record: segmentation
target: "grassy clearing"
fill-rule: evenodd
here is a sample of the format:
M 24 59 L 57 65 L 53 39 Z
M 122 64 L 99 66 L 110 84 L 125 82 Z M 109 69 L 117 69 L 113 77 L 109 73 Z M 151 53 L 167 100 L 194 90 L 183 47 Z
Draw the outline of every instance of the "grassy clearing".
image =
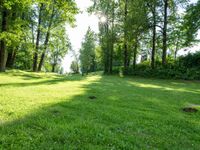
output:
M 95 75 L 86 77 L 76 76 L 63 77 L 52 74 L 37 74 L 25 72 L 14 71 L 0 74 L 0 149 L 25 149 L 23 150 L 32 149 L 182 149 L 200 149 L 200 112 L 194 113 L 183 113 L 180 108 L 191 105 L 199 107 L 200 103 L 200 83 L 183 81 L 163 80 L 136 78 L 121 78 L 113 76 L 105 76 Z M 89 99 L 88 96 L 94 96 L 98 99 Z

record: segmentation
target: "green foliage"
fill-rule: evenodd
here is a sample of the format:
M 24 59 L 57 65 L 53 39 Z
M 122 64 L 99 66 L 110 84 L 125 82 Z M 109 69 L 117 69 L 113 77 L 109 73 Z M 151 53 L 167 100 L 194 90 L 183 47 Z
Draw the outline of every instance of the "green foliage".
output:
M 32 61 L 36 62 L 36 67 L 37 69 L 37 64 L 40 60 L 42 65 L 45 60 L 46 56 L 46 52 L 49 45 L 49 40 L 51 37 L 51 32 L 57 28 L 62 28 L 64 25 L 69 24 L 73 26 L 75 21 L 75 16 L 78 12 L 78 9 L 74 0 L 21 0 L 11 0 L 13 1 L 5 0 L 0 0 L 0 11 L 1 9 L 0 18 L 0 40 L 3 41 L 0 45 L 0 55 L 2 60 L 0 64 L 2 64 L 0 70 L 5 70 L 3 66 L 6 61 L 10 66 L 6 67 L 16 67 L 22 69 L 27 69 L 28 66 L 32 66 L 33 62 L 29 63 Z M 18 58 L 23 56 L 26 55 L 26 58 Z M 11 56 L 7 61 L 7 52 L 9 57 Z M 34 59 L 31 57 L 34 53 Z M 62 29 L 62 32 L 66 32 L 66 31 Z M 12 55 L 14 53 L 18 53 L 13 56 Z M 24 47 L 27 49 L 24 52 Z M 14 49 L 19 49 L 15 52 Z M 14 62 L 15 66 L 14 64 L 9 62 Z M 3 13 L 5 17 L 3 18 Z M 4 27 L 1 25 L 4 24 Z
M 69 49 L 70 51 L 71 47 L 71 44 L 69 40 L 67 34 L 66 36 L 65 27 L 63 26 L 55 28 L 52 32 L 52 35 L 50 39 L 48 55 L 48 59 L 47 63 L 50 63 L 52 66 L 52 72 L 59 72 L 59 71 L 61 68 L 61 64 L 63 59 L 66 55 Z
M 161 61 L 157 61 L 156 63 L 156 67 L 155 69 L 151 69 L 150 66 L 150 62 L 148 61 L 144 61 L 143 63 L 137 64 L 135 69 L 131 66 L 128 71 L 128 75 L 142 76 L 143 77 L 152 78 L 171 79 L 175 79 L 194 80 L 200 80 L 200 52 L 197 52 L 195 53 L 180 57 L 175 61 L 172 59 L 168 58 L 168 63 L 163 69 Z M 120 73 L 121 69 L 122 68 L 116 67 L 114 72 L 116 73 Z
M 79 72 L 79 65 L 77 61 L 72 61 L 70 68 L 74 74 L 78 74 Z
M 195 4 L 190 5 L 187 9 L 186 14 L 184 18 L 185 22 L 184 23 L 185 30 L 187 31 L 186 34 L 187 40 L 185 44 L 188 45 L 189 45 L 193 42 L 196 41 L 196 36 L 200 28 L 200 0 L 197 0 L 199 1 Z
M 187 68 L 196 68 L 200 69 L 200 52 L 195 52 L 197 53 L 191 53 L 186 56 L 183 56 L 179 58 L 179 64 L 184 67 Z
M 86 34 L 83 42 L 82 43 L 82 48 L 80 50 L 80 63 L 81 71 L 84 75 L 84 73 L 88 74 L 88 72 L 93 71 L 95 71 L 95 46 L 96 48 L 95 39 L 96 39 L 95 36 L 94 32 L 89 28 L 88 29 L 88 30 Z

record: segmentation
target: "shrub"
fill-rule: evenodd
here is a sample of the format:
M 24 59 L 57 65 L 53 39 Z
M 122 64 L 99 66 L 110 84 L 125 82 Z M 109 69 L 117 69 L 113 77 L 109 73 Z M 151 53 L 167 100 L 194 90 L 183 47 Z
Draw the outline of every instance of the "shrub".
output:
M 169 61 L 168 59 L 168 64 L 164 67 L 161 66 L 161 62 L 157 62 L 156 69 L 151 69 L 150 66 L 150 62 L 148 61 L 143 62 L 139 64 L 137 64 L 135 69 L 134 70 L 132 66 L 129 67 L 127 76 L 128 75 L 131 75 L 145 77 L 152 77 L 166 79 L 175 79 L 194 80 L 200 80 L 200 52 L 196 52 L 198 53 L 190 54 L 181 57 L 177 60 L 176 61 L 171 59 Z M 115 73 L 119 73 L 121 69 L 123 72 L 124 68 L 122 67 L 115 67 L 114 72 Z

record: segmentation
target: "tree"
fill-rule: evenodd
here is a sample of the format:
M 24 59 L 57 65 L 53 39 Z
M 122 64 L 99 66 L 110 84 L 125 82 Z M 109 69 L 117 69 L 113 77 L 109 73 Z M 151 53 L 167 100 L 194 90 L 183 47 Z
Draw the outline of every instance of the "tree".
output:
M 124 7 L 124 73 L 127 74 L 129 64 L 128 61 L 128 42 L 127 35 L 128 37 L 127 33 L 128 35 L 127 30 L 128 22 L 127 24 L 128 9 L 128 0 L 125 0 Z
M 65 32 L 65 28 L 63 25 L 62 27 L 58 27 L 56 28 L 52 31 L 52 35 L 50 39 L 49 52 L 48 54 L 49 62 L 52 66 L 52 72 L 58 72 L 60 68 L 61 64 L 61 63 L 63 59 L 67 53 L 71 48 L 71 45 L 67 36 Z
M 157 13 L 158 1 L 154 0 L 151 0 L 147 1 L 147 7 L 148 5 L 150 16 L 151 14 L 150 21 L 152 33 L 152 44 L 151 59 L 151 68 L 154 69 L 155 67 L 155 62 L 156 46 L 156 37 L 157 33 L 156 31 L 157 21 L 158 23 L 157 19 L 158 19 Z
M 167 48 L 167 32 L 168 18 L 168 10 L 169 0 L 164 0 L 164 18 L 163 33 L 163 48 L 162 61 L 162 65 L 165 66 L 167 62 L 166 63 Z
M 6 70 L 6 66 L 8 55 L 8 50 L 9 46 L 12 47 L 17 40 L 19 42 L 22 32 L 21 31 L 22 27 L 22 23 L 21 20 L 23 19 L 22 15 L 24 11 L 25 10 L 31 5 L 31 1 L 29 0 L 20 1 L 16 0 L 11 1 L 1 0 L 0 3 L 0 8 L 1 12 L 0 21 L 1 22 L 0 29 L 1 27 L 0 34 L 0 72 L 4 71 Z M 13 55 L 15 55 L 14 52 Z
M 83 43 L 82 41 L 82 46 L 80 50 L 80 58 L 81 70 L 82 74 L 88 74 L 90 71 L 94 71 L 95 67 L 95 35 L 93 31 L 91 31 L 90 27 L 89 27 L 86 34 Z
M 43 10 L 45 6 L 44 7 L 44 3 L 38 3 L 38 18 L 37 33 L 36 42 L 34 55 L 33 60 L 33 71 L 36 72 L 37 70 L 38 56 L 39 47 L 41 32 L 41 26 L 42 22 Z
M 89 10 L 91 11 L 89 12 L 95 12 L 98 16 L 100 20 L 99 27 L 100 32 L 99 35 L 99 40 L 102 52 L 103 57 L 104 71 L 105 74 L 111 74 L 113 69 L 113 62 L 114 48 L 116 40 L 116 29 L 117 11 L 117 7 L 119 6 L 119 2 L 116 0 L 107 1 L 103 0 L 104 1 L 98 0 L 93 0 L 94 4 Z
M 194 42 L 196 42 L 196 37 L 198 32 L 200 28 L 200 0 L 197 0 L 199 1 L 195 4 L 191 4 L 187 9 L 186 14 L 184 17 L 184 28 L 186 31 L 186 40 L 185 45 L 188 46 L 192 44 Z
M 75 61 L 72 61 L 70 68 L 74 74 L 78 74 L 79 72 L 79 66 L 78 62 L 74 60 Z
M 60 0 L 54 1 L 56 0 L 48 0 L 44 2 L 39 0 L 38 3 L 38 8 L 34 9 L 38 12 L 36 16 L 38 25 L 37 26 L 37 33 L 35 51 L 33 61 L 33 71 L 41 71 L 42 67 L 44 63 L 45 57 L 49 42 L 49 39 L 51 35 L 51 31 L 55 28 L 64 24 L 68 23 L 73 24 L 75 20 L 74 15 L 78 12 L 76 6 L 75 2 L 72 0 L 67 1 L 67 0 L 62 1 Z M 38 56 L 41 52 L 41 56 L 39 60 L 39 65 L 38 62 Z M 41 41 L 44 41 L 43 45 L 40 44 Z M 40 53 L 39 51 L 40 49 Z
M 58 1 L 52 0 L 51 2 L 47 7 L 45 11 L 46 16 L 44 20 L 44 27 L 48 28 L 45 31 L 45 38 L 43 46 L 43 48 L 40 60 L 38 67 L 38 71 L 41 71 L 41 69 L 43 65 L 45 58 L 46 53 L 49 41 L 49 39 L 51 35 L 51 31 L 55 28 L 61 25 L 68 23 L 72 26 L 75 20 L 74 16 L 78 11 L 76 7 L 76 5 L 73 0 L 67 1 Z

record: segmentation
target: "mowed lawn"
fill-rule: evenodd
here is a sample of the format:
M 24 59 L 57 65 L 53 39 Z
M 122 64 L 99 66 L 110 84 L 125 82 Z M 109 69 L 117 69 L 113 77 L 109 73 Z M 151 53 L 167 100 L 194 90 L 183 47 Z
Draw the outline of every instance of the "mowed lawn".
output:
M 126 150 L 131 149 L 177 149 L 184 150 L 193 149 L 200 150 L 200 84 L 200 83 L 189 81 L 164 80 L 129 77 L 122 78 L 115 76 L 110 76 L 92 75 L 85 77 L 77 76 L 61 76 L 53 74 L 41 74 L 18 71 L 9 71 L 9 73 L 0 73 L 0 149 L 26 150 L 33 149 L 59 149 L 93 149 L 103 149 L 122 149 Z M 186 113 L 181 110 L 187 106 L 192 106 L 199 109 L 198 113 Z

